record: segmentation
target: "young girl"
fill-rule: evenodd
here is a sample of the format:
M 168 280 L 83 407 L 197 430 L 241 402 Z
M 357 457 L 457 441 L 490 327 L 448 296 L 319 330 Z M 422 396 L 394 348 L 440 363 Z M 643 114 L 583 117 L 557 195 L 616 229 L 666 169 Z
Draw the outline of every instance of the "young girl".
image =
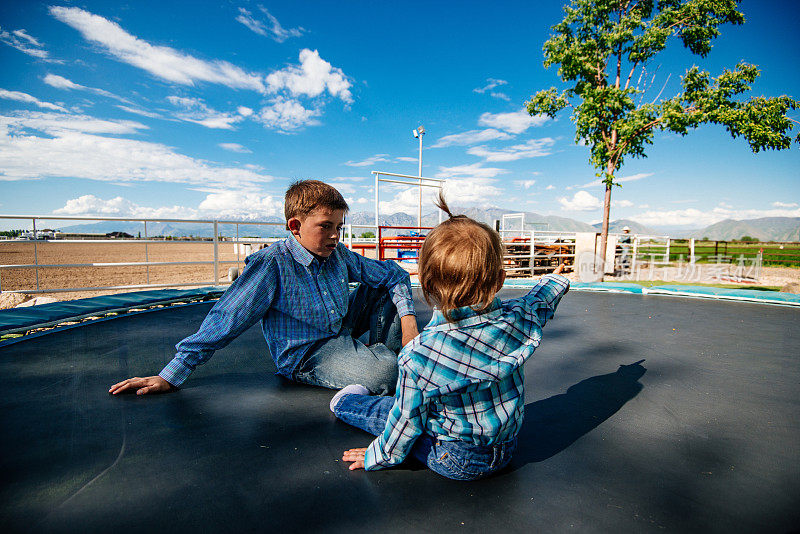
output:
M 350 385 L 338 392 L 331 401 L 331 409 L 339 419 L 378 436 L 369 447 L 344 451 L 343 460 L 351 463 L 350 469 L 376 470 L 399 464 L 409 456 L 417 458 L 434 471 L 451 479 L 472 480 L 487 476 L 507 465 L 515 448 L 524 413 L 524 382 L 522 366 L 540 343 L 543 325 L 552 317 L 562 296 L 568 291 L 569 281 L 560 275 L 563 265 L 552 275 L 545 275 L 525 297 L 503 302 L 495 296 L 505 280 L 500 236 L 488 226 L 461 215 L 453 216 L 440 194 L 438 205 L 450 218 L 430 232 L 423 243 L 419 264 L 420 282 L 426 301 L 436 305 L 431 320 L 422 333 L 399 353 L 399 375 L 395 397 L 371 397 L 362 385 Z

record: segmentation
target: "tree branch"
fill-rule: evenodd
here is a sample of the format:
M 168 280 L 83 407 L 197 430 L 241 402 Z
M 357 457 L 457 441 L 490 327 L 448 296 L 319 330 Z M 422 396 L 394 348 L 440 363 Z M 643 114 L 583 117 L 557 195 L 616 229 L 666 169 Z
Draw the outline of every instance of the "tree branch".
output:
M 651 103 L 655 103 L 661 95 L 666 87 L 667 84 L 671 76 L 671 73 L 669 73 L 667 78 L 664 84 L 659 92 Z

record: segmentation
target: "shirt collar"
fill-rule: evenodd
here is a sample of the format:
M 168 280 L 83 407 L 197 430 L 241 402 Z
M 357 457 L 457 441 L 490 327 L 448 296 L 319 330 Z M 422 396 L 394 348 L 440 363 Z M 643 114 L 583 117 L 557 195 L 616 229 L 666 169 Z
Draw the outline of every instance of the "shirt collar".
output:
M 288 249 L 293 258 L 299 263 L 308 268 L 316 258 L 306 249 L 301 245 L 293 234 L 286 239 Z
M 451 318 L 456 322 L 452 323 L 447 322 L 442 312 L 438 309 L 434 309 L 432 317 L 426 328 L 451 329 L 475 325 L 488 321 L 496 315 L 503 302 L 496 296 L 487 308 L 479 312 L 475 310 L 470 306 L 461 307 L 450 311 Z

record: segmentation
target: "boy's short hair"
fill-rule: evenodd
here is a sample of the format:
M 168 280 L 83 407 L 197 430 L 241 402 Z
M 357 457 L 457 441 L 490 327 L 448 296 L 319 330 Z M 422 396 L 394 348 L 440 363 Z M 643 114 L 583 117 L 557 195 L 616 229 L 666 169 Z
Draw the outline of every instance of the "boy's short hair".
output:
M 288 220 L 292 218 L 304 218 L 316 209 L 323 208 L 331 210 L 343 210 L 346 214 L 349 210 L 349 206 L 339 191 L 329 184 L 316 180 L 302 180 L 293 182 L 287 190 L 285 195 L 284 210 L 288 228 Z
M 471 306 L 477 311 L 485 310 L 491 303 L 498 289 L 498 285 L 503 267 L 503 247 L 499 234 L 487 225 L 462 215 L 452 216 L 441 194 L 437 205 L 451 217 L 433 229 L 424 240 L 419 259 L 419 278 L 424 297 L 429 304 L 436 304 L 448 322 L 453 322 L 450 311 L 465 306 Z

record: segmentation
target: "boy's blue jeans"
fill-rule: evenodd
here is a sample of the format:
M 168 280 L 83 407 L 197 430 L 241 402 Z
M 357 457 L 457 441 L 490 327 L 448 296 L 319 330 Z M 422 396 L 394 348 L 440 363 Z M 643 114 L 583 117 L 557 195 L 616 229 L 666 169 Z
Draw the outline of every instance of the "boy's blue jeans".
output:
M 393 394 L 397 380 L 397 354 L 402 347 L 402 332 L 396 308 L 388 292 L 361 284 L 350 294 L 348 309 L 338 336 L 317 342 L 312 346 L 294 371 L 294 381 L 335 389 L 340 389 L 349 384 L 362 384 L 373 394 L 388 395 Z
M 417 438 L 409 454 L 426 465 L 433 471 L 448 478 L 456 480 L 474 480 L 485 477 L 505 467 L 510 461 L 517 442 L 516 437 L 501 444 L 490 446 L 481 446 L 459 441 L 443 441 L 424 433 Z M 353 394 L 343 395 L 334 409 L 335 415 L 344 422 L 377 436 L 383 433 L 389 413 L 394 402 L 394 397 L 382 397 Z

